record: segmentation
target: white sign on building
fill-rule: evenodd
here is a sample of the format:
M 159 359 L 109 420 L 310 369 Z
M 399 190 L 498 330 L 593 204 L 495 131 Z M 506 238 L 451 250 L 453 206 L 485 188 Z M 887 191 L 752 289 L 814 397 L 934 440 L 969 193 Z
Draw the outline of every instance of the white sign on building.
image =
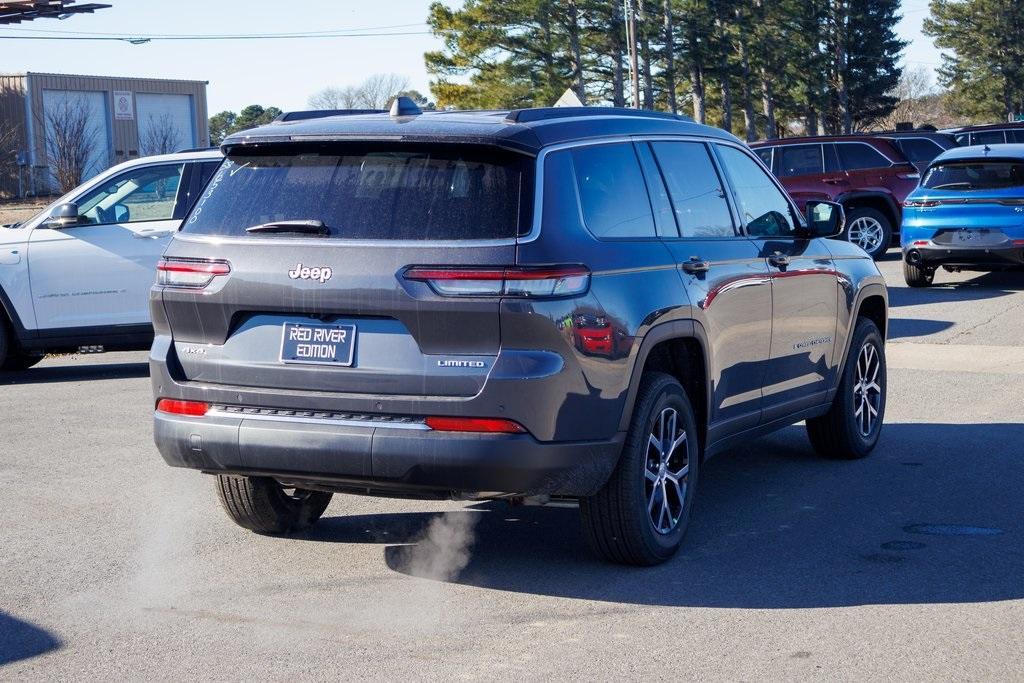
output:
M 134 120 L 134 109 L 132 91 L 112 91 L 113 98 L 114 118 L 117 120 Z

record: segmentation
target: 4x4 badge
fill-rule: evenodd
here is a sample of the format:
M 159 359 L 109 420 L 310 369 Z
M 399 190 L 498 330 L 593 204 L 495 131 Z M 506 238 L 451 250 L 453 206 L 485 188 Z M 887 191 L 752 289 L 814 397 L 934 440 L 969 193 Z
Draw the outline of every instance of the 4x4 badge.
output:
M 289 278 L 294 279 L 300 279 L 315 280 L 324 283 L 332 278 L 333 272 L 330 267 L 313 267 L 303 266 L 300 261 L 294 269 L 288 271 Z

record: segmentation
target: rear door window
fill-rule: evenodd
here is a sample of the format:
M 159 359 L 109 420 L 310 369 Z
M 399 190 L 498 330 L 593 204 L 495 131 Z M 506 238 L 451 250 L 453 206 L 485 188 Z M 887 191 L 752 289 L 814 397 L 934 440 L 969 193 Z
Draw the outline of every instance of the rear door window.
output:
M 580 147 L 572 150 L 573 162 L 583 216 L 587 228 L 598 238 L 652 238 L 656 236 L 655 225 L 650 202 L 636 153 L 631 143 L 612 144 Z
M 471 240 L 512 238 L 529 230 L 532 158 L 498 149 L 468 146 L 364 144 L 349 143 L 301 146 L 287 144 L 251 150 L 243 148 L 228 155 L 186 221 L 184 233 L 242 236 L 250 226 L 283 221 L 319 220 L 328 228 L 330 237 L 348 239 L 417 240 Z
M 971 135 L 971 145 L 997 144 L 1003 144 L 1007 141 L 1004 136 L 1004 131 L 1000 130 L 995 130 L 991 131 L 985 131 L 973 132 Z
M 777 149 L 778 161 L 776 167 L 776 171 L 779 177 L 786 177 L 813 174 L 819 174 L 824 172 L 821 145 L 814 144 L 812 145 L 789 145 L 781 146 Z
M 1007 137 L 1009 142 L 1020 143 L 1024 143 L 1024 129 L 1017 129 L 1010 131 L 1006 131 Z
M 770 169 L 772 168 L 772 156 L 773 148 L 769 147 L 765 147 L 763 148 L 758 148 L 754 150 L 763 163 Z
M 886 168 L 892 165 L 891 161 L 870 145 L 859 143 L 837 143 L 836 148 L 843 168 L 848 171 L 876 168 Z
M 929 169 L 922 181 L 922 186 L 929 189 L 949 191 L 965 191 L 998 189 L 1024 186 L 1024 162 L 994 161 L 969 161 L 938 164 Z
M 735 231 L 723 184 L 713 163 L 705 144 L 697 142 L 653 142 L 651 144 L 665 180 L 681 236 L 685 238 L 735 237 Z

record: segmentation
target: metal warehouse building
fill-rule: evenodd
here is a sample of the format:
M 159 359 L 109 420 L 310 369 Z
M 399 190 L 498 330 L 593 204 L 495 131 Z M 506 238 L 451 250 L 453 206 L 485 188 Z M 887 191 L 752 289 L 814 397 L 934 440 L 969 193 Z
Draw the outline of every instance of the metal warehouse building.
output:
M 4 162 L 0 179 L 0 195 L 44 194 L 55 190 L 54 145 L 68 126 L 61 122 L 78 116 L 80 134 L 88 142 L 82 181 L 113 165 L 132 158 L 187 148 L 208 146 L 209 136 L 205 81 L 25 73 L 0 76 L 0 140 Z

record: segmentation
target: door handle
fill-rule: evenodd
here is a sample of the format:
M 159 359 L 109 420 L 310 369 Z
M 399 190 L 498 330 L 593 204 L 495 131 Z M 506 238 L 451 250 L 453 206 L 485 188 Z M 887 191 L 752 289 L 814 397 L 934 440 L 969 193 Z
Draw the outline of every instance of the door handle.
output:
M 145 231 L 133 232 L 133 237 L 138 239 L 155 238 L 163 237 L 171 235 L 174 231 L 172 230 L 151 230 Z
M 680 266 L 682 270 L 690 274 L 704 273 L 708 271 L 711 265 L 709 261 L 703 260 L 698 257 L 694 256 L 687 261 L 682 263 Z
M 833 185 L 837 185 L 846 182 L 846 179 L 842 178 L 828 178 L 822 180 L 823 183 Z
M 782 269 L 789 265 L 790 261 L 789 257 L 779 252 L 776 252 L 767 258 L 769 264 L 778 268 Z

